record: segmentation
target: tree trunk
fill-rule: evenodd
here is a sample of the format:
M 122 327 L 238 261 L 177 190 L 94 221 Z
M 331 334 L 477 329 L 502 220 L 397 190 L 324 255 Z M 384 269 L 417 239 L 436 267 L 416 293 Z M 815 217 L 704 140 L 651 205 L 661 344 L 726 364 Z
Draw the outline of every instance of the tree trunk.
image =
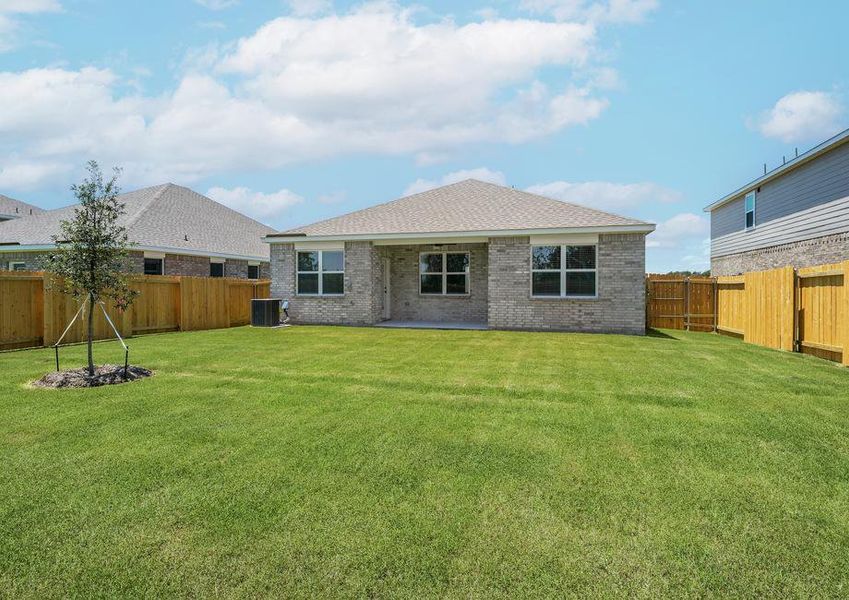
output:
M 87 339 L 88 361 L 88 368 L 89 376 L 93 377 L 95 373 L 94 368 L 93 356 L 94 314 L 95 309 L 94 294 L 89 294 L 89 309 L 87 328 Z

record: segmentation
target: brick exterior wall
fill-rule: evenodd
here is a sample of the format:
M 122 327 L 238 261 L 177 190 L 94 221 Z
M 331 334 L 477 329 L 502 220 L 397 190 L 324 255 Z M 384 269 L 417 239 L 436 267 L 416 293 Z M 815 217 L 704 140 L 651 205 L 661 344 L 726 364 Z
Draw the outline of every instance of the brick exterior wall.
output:
M 726 256 L 711 259 L 711 273 L 715 276 L 735 275 L 747 272 L 768 270 L 788 266 L 799 268 L 841 262 L 849 259 L 849 232 L 834 235 Z
M 597 273 L 597 299 L 532 299 L 530 292 L 530 243 L 527 237 L 491 238 L 489 252 L 489 327 L 505 329 L 557 330 L 585 332 L 610 332 L 643 335 L 645 331 L 645 236 L 641 234 L 599 235 Z
M 210 272 L 210 258 L 206 257 L 166 254 L 164 263 L 165 273 L 167 275 L 208 277 Z M 12 252 L 10 253 L 0 253 L 0 270 L 8 270 L 10 262 L 22 261 L 26 263 L 26 270 L 33 271 L 43 270 L 41 262 L 47 253 L 43 252 Z M 247 261 L 228 259 L 225 263 L 225 277 L 247 278 Z M 140 251 L 130 251 L 129 256 L 130 273 L 144 273 L 144 253 Z M 265 262 L 260 264 L 260 278 L 266 279 L 270 278 L 270 264 Z
M 486 243 L 479 244 L 455 244 L 439 246 L 428 245 L 394 246 L 383 247 L 391 261 L 390 271 L 391 319 L 408 321 L 463 322 L 486 323 L 487 319 L 488 273 L 488 248 Z M 470 255 L 469 296 L 433 296 L 420 294 L 419 279 L 419 253 L 424 252 L 444 252 L 447 251 L 468 251 Z
M 381 253 L 371 242 L 346 242 L 345 250 L 344 294 L 340 296 L 319 297 L 315 296 L 297 296 L 296 291 L 296 255 L 293 243 L 271 244 L 272 297 L 290 300 L 289 312 L 292 323 L 363 325 L 374 325 L 382 309 L 381 296 L 375 292 L 383 288 L 375 283 L 380 281 Z
M 9 266 L 10 262 L 23 262 L 27 264 L 25 270 L 30 271 L 38 271 L 42 270 L 42 266 L 41 262 L 47 254 L 46 252 L 5 252 L 0 254 L 0 270 L 9 270 Z
M 390 259 L 392 319 L 445 322 L 458 321 L 487 323 L 494 328 L 645 334 L 645 236 L 641 234 L 600 235 L 598 251 L 598 299 L 533 299 L 530 295 L 530 243 L 528 237 L 490 239 L 490 244 L 435 246 L 374 246 L 369 242 L 349 242 L 345 244 L 345 294 L 340 297 L 296 296 L 295 244 L 272 244 L 271 249 L 272 296 L 289 300 L 292 323 L 372 325 L 383 319 L 383 259 Z M 419 253 L 423 251 L 449 251 L 454 249 L 470 251 L 470 295 L 462 298 L 429 297 L 419 295 Z

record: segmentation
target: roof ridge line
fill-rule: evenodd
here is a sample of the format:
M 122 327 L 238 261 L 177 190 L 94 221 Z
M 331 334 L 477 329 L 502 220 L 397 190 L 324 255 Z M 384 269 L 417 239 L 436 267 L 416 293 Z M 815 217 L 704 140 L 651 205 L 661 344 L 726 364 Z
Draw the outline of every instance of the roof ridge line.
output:
M 140 211 L 138 215 L 132 221 L 127 223 L 127 229 L 131 224 L 135 224 L 152 206 L 158 202 L 166 191 L 171 188 L 176 188 L 185 190 L 198 196 L 205 201 L 214 203 L 223 209 L 243 218 L 276 232 L 274 228 L 245 214 L 211 198 L 191 188 L 170 182 L 161 185 L 162 189 L 157 192 L 151 200 L 147 207 Z M 141 190 L 133 190 L 136 192 Z

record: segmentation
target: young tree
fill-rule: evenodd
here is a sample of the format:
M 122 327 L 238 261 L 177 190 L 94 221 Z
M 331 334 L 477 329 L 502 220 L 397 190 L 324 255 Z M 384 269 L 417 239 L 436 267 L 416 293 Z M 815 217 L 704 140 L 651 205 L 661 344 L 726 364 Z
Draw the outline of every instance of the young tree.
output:
M 120 190 L 117 182 L 121 169 L 114 169 L 112 178 L 104 183 L 103 175 L 95 160 L 87 164 L 88 177 L 80 184 L 70 187 L 79 202 L 72 219 L 61 223 L 61 235 L 53 237 L 57 249 L 48 256 L 45 262 L 45 269 L 53 275 L 51 283 L 52 287 L 72 296 L 79 301 L 84 300 L 88 303 L 87 327 L 88 367 L 89 376 L 94 376 L 93 347 L 93 333 L 94 315 L 97 303 L 107 299 L 113 301 L 116 307 L 127 308 L 132 302 L 137 293 L 129 287 L 128 251 L 130 246 L 125 228 L 117 223 L 124 212 L 124 205 L 117 200 Z

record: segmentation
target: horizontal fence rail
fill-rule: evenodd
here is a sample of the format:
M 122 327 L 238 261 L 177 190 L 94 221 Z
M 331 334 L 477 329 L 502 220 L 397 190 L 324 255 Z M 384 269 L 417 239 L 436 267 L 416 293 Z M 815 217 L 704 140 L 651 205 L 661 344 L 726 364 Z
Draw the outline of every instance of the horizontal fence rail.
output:
M 717 278 L 689 278 L 653 275 L 647 276 L 647 326 L 698 331 L 710 331 L 738 337 L 747 342 L 775 349 L 805 353 L 849 365 L 849 331 L 849 296 L 845 284 L 849 261 L 798 269 L 791 267 Z M 712 320 L 713 328 L 707 327 L 708 320 Z
M 106 303 L 105 310 L 122 337 L 152 333 L 223 328 L 248 324 L 250 320 L 250 299 L 270 297 L 270 281 L 220 278 L 164 276 L 136 276 L 131 281 L 131 287 L 140 293 L 128 310 L 121 311 Z M 49 288 L 49 276 L 39 272 L 0 272 L 0 350 L 52 345 L 56 342 L 79 308 L 79 303 L 71 297 Z M 109 339 L 115 336 L 102 312 L 96 311 L 94 321 L 95 339 Z M 85 319 L 79 319 L 69 330 L 62 343 L 72 343 L 85 341 Z

